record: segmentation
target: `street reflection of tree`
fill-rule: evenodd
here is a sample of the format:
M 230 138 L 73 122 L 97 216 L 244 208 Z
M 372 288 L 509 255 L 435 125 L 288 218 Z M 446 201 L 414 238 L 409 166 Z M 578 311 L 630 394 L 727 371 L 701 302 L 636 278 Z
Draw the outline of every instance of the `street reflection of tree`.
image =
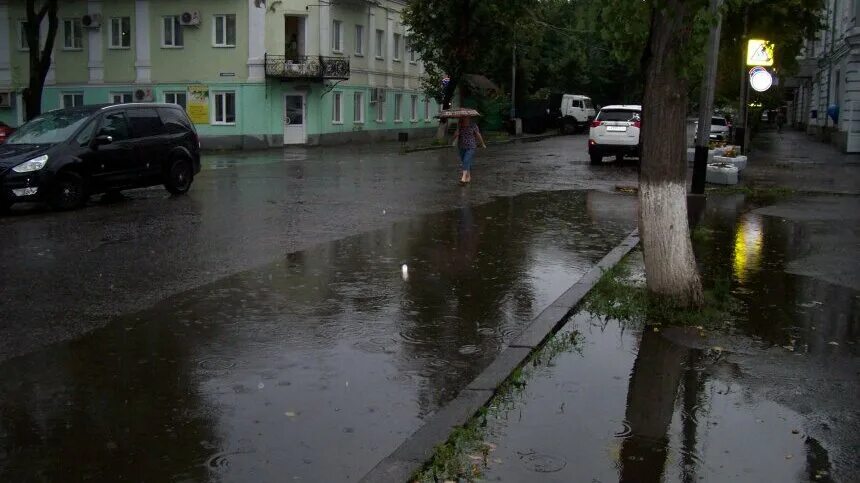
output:
M 0 368 L 4 376 L 0 382 L 0 481 L 166 481 L 180 479 L 201 481 L 206 479 L 205 461 L 221 446 L 215 430 L 215 410 L 205 404 L 194 383 L 195 364 L 188 355 L 192 350 L 183 337 L 178 337 L 171 324 L 145 323 L 127 331 L 135 322 L 127 320 L 98 331 L 86 338 L 6 362 Z
M 625 418 L 631 433 L 625 437 L 621 447 L 619 481 L 643 483 L 663 481 L 669 449 L 669 437 L 668 432 L 674 413 L 676 400 L 683 380 L 685 387 L 683 395 L 684 409 L 691 416 L 683 420 L 683 452 L 691 456 L 681 464 L 692 464 L 682 472 L 685 481 L 694 474 L 695 467 L 691 459 L 695 452 L 696 417 L 698 394 L 703 384 L 693 374 L 698 357 L 692 350 L 673 343 L 648 326 L 643 331 L 637 356 L 629 382 Z

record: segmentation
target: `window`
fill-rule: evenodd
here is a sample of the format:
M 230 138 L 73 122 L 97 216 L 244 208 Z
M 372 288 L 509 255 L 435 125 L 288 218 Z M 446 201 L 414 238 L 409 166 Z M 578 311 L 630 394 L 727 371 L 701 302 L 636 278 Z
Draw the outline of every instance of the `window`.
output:
M 19 26 L 19 38 L 18 49 L 22 51 L 29 51 L 29 45 L 27 41 L 27 27 L 28 23 L 25 21 L 19 21 L 18 28 Z
M 393 50 L 394 48 L 393 56 L 393 60 L 400 61 L 400 55 L 401 35 L 396 33 L 393 36 Z
M 162 43 L 162 48 L 179 48 L 184 46 L 183 32 L 182 27 L 177 16 L 167 16 L 163 18 Z
M 83 93 L 63 93 L 61 97 L 62 105 L 63 108 L 84 106 L 84 102 Z
M 234 14 L 230 14 L 228 15 L 215 15 L 213 25 L 213 45 L 216 47 L 235 47 L 236 41 L 236 18 Z
M 113 104 L 118 104 L 129 103 L 133 102 L 132 92 L 115 92 L 110 94 L 110 102 Z
M 412 95 L 411 98 L 411 104 L 410 108 L 411 114 L 411 119 L 414 123 L 418 121 L 418 96 L 416 95 Z
M 96 121 L 92 121 L 82 130 L 74 140 L 82 147 L 87 145 L 91 142 L 93 137 L 94 137 L 96 125 Z
M 130 17 L 115 17 L 110 19 L 109 36 L 110 41 L 109 48 L 114 49 L 126 49 L 130 48 L 131 32 L 130 21 Z
M 355 55 L 359 55 L 359 56 L 363 55 L 364 33 L 364 27 L 361 25 L 355 25 Z
M 193 129 L 184 115 L 178 109 L 166 108 L 158 108 L 158 113 L 159 113 L 164 126 L 164 132 L 168 134 L 184 134 Z
M 429 99 L 425 99 L 424 104 L 424 119 L 427 121 L 431 120 L 430 113 L 430 101 Z
M 376 29 L 376 57 L 382 60 L 384 51 L 384 31 L 380 29 Z
M 138 138 L 157 136 L 163 133 L 163 127 L 162 122 L 155 108 L 134 108 L 128 110 L 127 114 L 133 137 Z
M 342 115 L 342 92 L 333 92 L 332 111 L 332 124 L 343 124 Z
M 364 92 L 354 92 L 354 123 L 363 123 L 365 119 L 364 118 Z
M 385 118 L 385 98 L 381 96 L 376 102 L 376 122 L 384 122 Z M 384 96 L 384 94 L 381 95 Z
M 402 122 L 402 101 L 403 95 L 398 93 L 394 97 L 394 122 Z
M 80 17 L 73 19 L 65 19 L 63 22 L 64 44 L 64 49 L 69 50 L 82 50 L 82 25 Z
M 332 25 L 332 48 L 333 52 L 343 52 L 342 37 L 342 21 L 338 20 L 333 20 Z
M 185 109 L 187 105 L 187 92 L 164 92 L 164 102 L 178 105 Z
M 413 46 L 409 40 L 407 38 L 406 48 L 408 52 L 409 61 L 413 63 L 417 62 L 417 57 L 416 52 Z
M 125 140 L 130 138 L 130 130 L 124 113 L 120 112 L 115 112 L 105 115 L 102 125 L 99 131 L 99 135 L 107 135 L 112 137 L 114 142 Z
M 213 124 L 230 125 L 235 124 L 236 120 L 235 92 L 216 92 L 214 95 L 215 110 L 214 108 L 214 120 Z

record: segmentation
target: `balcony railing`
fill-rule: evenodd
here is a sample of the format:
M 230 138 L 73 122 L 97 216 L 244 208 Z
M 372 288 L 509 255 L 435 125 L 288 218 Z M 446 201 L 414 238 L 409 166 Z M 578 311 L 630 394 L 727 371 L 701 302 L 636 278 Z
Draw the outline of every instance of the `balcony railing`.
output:
M 348 58 L 319 56 L 292 56 L 265 54 L 266 76 L 283 80 L 347 80 L 350 76 L 350 64 Z

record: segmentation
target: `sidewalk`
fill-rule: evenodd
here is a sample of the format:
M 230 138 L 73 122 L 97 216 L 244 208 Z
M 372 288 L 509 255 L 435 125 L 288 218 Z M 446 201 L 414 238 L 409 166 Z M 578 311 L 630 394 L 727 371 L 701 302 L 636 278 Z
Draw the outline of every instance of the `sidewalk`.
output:
M 752 141 L 752 150 L 748 167 L 742 174 L 742 183 L 763 186 L 778 186 L 802 192 L 815 192 L 860 195 L 860 154 L 843 154 L 835 146 L 820 142 L 803 132 L 786 129 L 781 134 L 774 131 L 765 131 L 758 134 Z

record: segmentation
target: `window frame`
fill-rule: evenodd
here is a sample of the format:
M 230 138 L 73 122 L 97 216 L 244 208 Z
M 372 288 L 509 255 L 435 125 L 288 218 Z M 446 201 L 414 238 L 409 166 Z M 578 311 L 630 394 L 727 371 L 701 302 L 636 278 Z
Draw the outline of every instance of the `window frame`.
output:
M 343 53 L 344 42 L 343 35 L 343 21 L 334 19 L 332 21 L 332 45 L 331 47 L 332 53 Z
M 175 15 L 170 15 L 166 16 L 162 16 L 161 35 L 161 49 L 180 49 L 184 48 L 184 38 L 182 26 L 180 22 L 180 17 Z M 172 21 L 171 36 L 172 34 L 171 43 L 167 43 L 166 32 L 166 24 L 167 21 Z M 177 39 L 181 42 L 177 45 Z
M 364 26 L 356 23 L 355 28 L 355 44 L 354 55 L 362 57 L 364 56 Z
M 85 105 L 84 94 L 82 91 L 60 91 L 60 104 L 62 108 L 79 107 Z M 71 95 L 73 99 L 70 106 L 66 104 L 66 97 Z M 79 97 L 81 102 L 80 104 L 75 103 L 74 99 Z
M 237 113 L 238 109 L 236 90 L 219 90 L 212 93 L 212 104 L 211 124 L 219 126 L 235 126 L 237 123 L 238 117 Z M 228 115 L 227 110 L 227 95 L 233 95 L 233 121 L 228 123 L 227 119 Z M 218 118 L 218 109 L 219 97 L 223 98 L 223 120 L 219 121 Z
M 429 98 L 425 98 L 424 103 L 424 117 L 425 115 L 424 121 L 426 122 L 430 122 L 432 118 L 430 116 L 430 100 Z
M 405 43 L 407 51 L 409 55 L 408 56 L 410 64 L 417 64 L 417 57 L 416 52 L 410 41 L 408 37 L 406 39 L 406 43 Z
M 134 99 L 133 92 L 129 91 L 110 91 L 108 98 L 108 102 L 115 105 L 120 104 L 133 103 Z M 121 100 L 120 102 L 116 102 L 116 97 L 121 95 L 124 99 L 127 95 L 129 100 L 126 102 Z
M 380 60 L 384 60 L 385 48 L 385 31 L 382 29 L 376 29 L 375 36 L 376 34 L 376 47 L 375 58 Z
M 343 95 L 342 91 L 334 91 L 332 99 L 332 112 L 331 123 L 335 125 L 340 125 L 344 124 L 343 119 Z
M 415 123 L 419 122 L 418 113 L 418 105 L 419 95 L 413 94 L 410 99 L 410 106 L 411 122 Z
M 187 111 L 187 104 L 188 96 L 187 91 L 166 91 L 162 93 L 162 98 L 164 103 L 177 105 L 181 107 Z M 167 100 L 168 95 L 174 95 L 174 101 L 177 100 L 175 96 L 180 95 L 184 96 L 184 104 L 180 104 L 177 102 L 172 102 Z
M 83 51 L 83 33 L 82 18 L 65 18 L 62 20 L 63 24 L 63 51 Z M 67 36 L 69 32 L 69 26 L 71 23 L 71 35 L 72 45 L 66 44 Z M 77 45 L 75 45 L 75 40 L 77 40 Z M 75 36 L 76 32 L 79 36 Z
M 400 123 L 403 122 L 402 116 L 403 112 L 402 113 L 403 93 L 394 93 L 394 117 L 393 121 L 396 123 Z
M 384 99 L 376 101 L 376 123 L 385 123 L 385 97 L 382 98 Z
M 238 37 L 236 18 L 236 14 L 214 14 L 213 17 L 212 42 L 212 46 L 216 48 L 235 48 L 237 43 L 237 35 Z M 228 20 L 232 18 L 233 23 L 234 35 L 233 43 L 231 45 L 228 41 Z M 223 43 L 218 44 L 218 31 L 219 29 L 218 24 L 219 19 L 223 19 L 221 32 L 223 39 Z
M 392 60 L 396 62 L 401 62 L 400 51 L 402 40 L 402 35 L 398 33 L 393 33 L 393 55 Z
M 354 111 L 353 124 L 364 124 L 366 115 L 365 114 L 365 92 L 361 91 L 355 91 L 353 95 L 354 105 Z
M 127 50 L 131 49 L 131 17 L 112 17 L 109 19 L 108 48 L 111 50 Z M 127 38 L 127 45 L 124 45 L 123 26 L 124 21 L 127 21 L 128 25 Z M 119 44 L 114 44 L 114 34 L 117 27 L 115 27 L 115 22 L 118 22 L 119 26 Z

